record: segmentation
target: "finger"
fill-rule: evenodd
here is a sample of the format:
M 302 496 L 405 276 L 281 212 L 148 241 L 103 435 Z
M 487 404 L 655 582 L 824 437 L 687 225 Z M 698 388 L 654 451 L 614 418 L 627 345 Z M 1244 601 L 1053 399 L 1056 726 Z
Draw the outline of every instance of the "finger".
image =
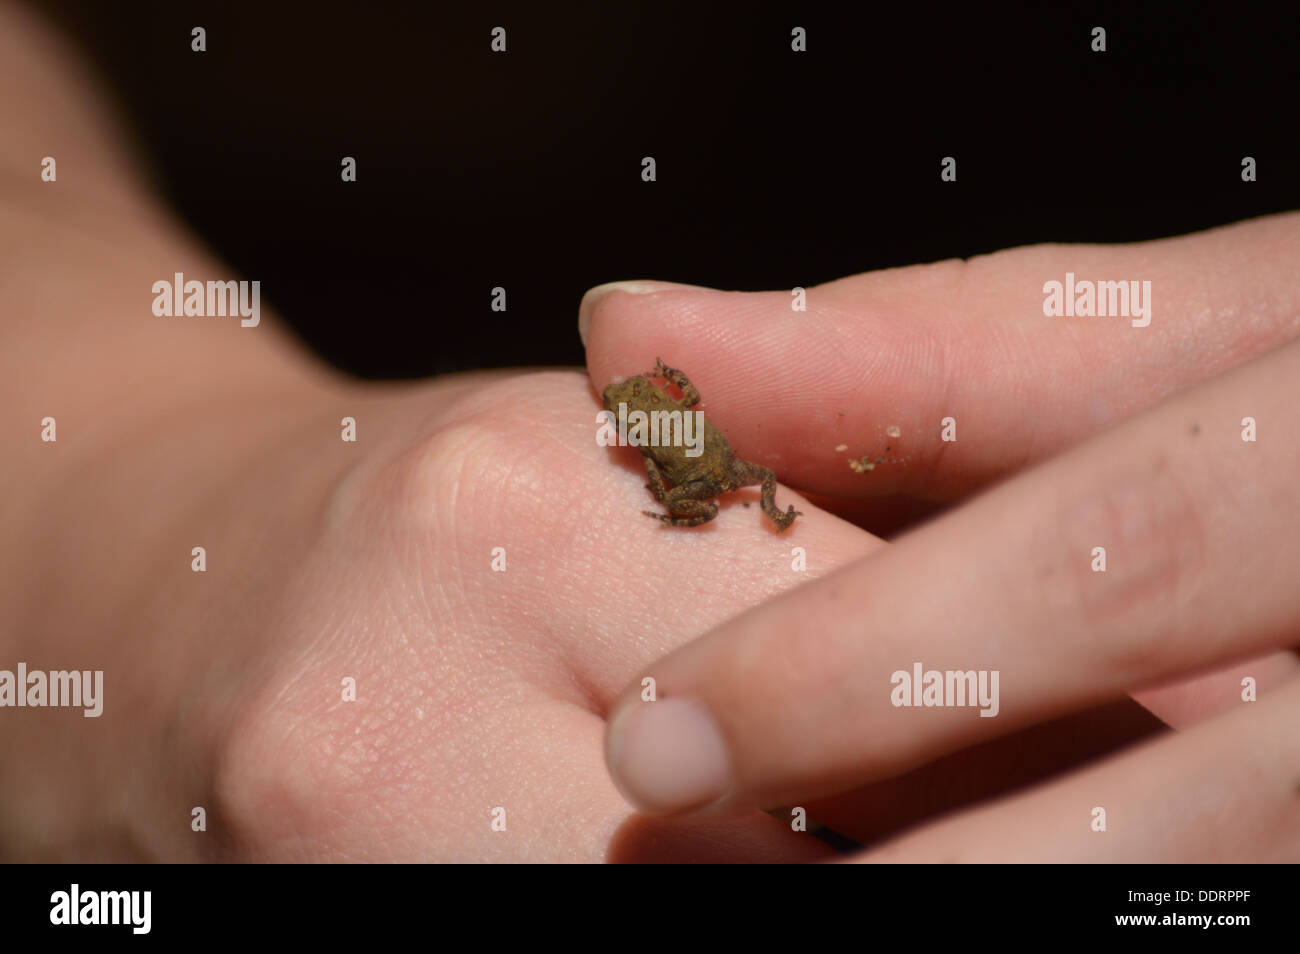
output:
M 1170 728 L 1130 698 L 1077 712 L 955 751 L 910 771 L 827 798 L 800 801 L 809 817 L 861 845 L 873 845 L 938 817 L 1039 784 L 1116 753 L 1140 741 L 1168 732 Z M 710 818 L 707 814 L 668 817 Z
M 1293 484 L 1300 453 L 1289 428 L 1300 371 L 1300 344 L 1295 344 L 1178 397 L 973 501 L 872 556 L 746 613 L 649 668 L 661 701 L 645 705 L 628 692 L 614 714 L 607 742 L 611 771 L 636 803 L 664 812 L 710 804 L 784 804 L 893 775 L 952 750 L 1185 673 L 1279 648 L 1294 641 L 1300 606 L 1293 568 L 1300 560 L 1300 515 Z M 1000 704 L 981 717 L 968 707 L 907 706 L 900 691 L 916 665 L 927 671 L 987 672 L 989 693 L 996 673 Z M 1251 443 L 1240 440 L 1243 414 L 1267 423 L 1271 437 Z M 1106 548 L 1106 571 L 1094 572 L 1098 546 Z
M 1174 729 L 1190 727 L 1240 704 L 1244 695 L 1261 686 L 1278 686 L 1300 677 L 1300 660 L 1295 651 L 1288 649 L 1218 667 L 1190 678 L 1141 690 L 1132 694 L 1135 700 Z
M 1035 784 L 1111 754 L 1146 737 L 1175 728 L 1189 727 L 1242 704 L 1243 679 L 1249 678 L 1259 685 L 1276 687 L 1300 677 L 1300 661 L 1289 651 L 1226 666 L 1180 683 L 1136 694 L 1137 701 L 1127 698 L 1031 726 L 949 754 L 903 774 L 828 798 L 805 802 L 808 817 L 861 844 L 870 844 L 940 815 Z
M 1270 698 L 1240 708 L 1191 730 L 1167 736 L 1054 783 L 930 825 L 855 860 L 866 862 L 945 862 L 1280 863 L 1300 861 L 1300 730 L 1300 681 L 1292 681 Z
M 858 275 L 808 289 L 806 312 L 791 311 L 791 292 L 737 293 L 650 282 L 592 288 L 580 306 L 591 380 L 599 391 L 615 377 L 645 372 L 658 356 L 687 372 L 703 394 L 703 409 L 743 457 L 774 468 L 783 480 L 816 493 L 863 496 L 900 493 L 927 499 L 950 499 L 1065 447 L 1166 396 L 1296 337 L 1300 310 L 1300 213 L 1264 218 L 1182 237 L 1127 245 L 1038 245 L 956 260 Z M 1151 318 L 1148 327 L 1133 327 L 1131 319 L 1044 316 L 1045 282 L 1066 282 L 1066 273 L 1096 281 L 1150 281 Z M 953 418 L 957 442 L 941 440 L 942 420 Z

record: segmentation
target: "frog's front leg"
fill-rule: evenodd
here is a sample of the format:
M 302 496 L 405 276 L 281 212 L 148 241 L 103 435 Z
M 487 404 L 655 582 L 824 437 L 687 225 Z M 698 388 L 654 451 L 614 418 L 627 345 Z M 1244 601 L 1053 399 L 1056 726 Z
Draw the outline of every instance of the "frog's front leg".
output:
M 779 530 L 784 530 L 792 524 L 797 516 L 803 515 L 791 506 L 783 513 L 775 503 L 776 477 L 772 470 L 764 466 L 737 459 L 733 468 L 736 487 L 761 484 L 760 500 L 762 509 L 775 524 Z
M 645 376 L 650 377 L 658 377 L 677 385 L 683 393 L 682 403 L 688 407 L 695 405 L 700 401 L 700 394 L 682 371 L 668 367 L 663 363 L 661 358 L 657 358 L 656 368 Z
M 719 507 L 715 499 L 717 490 L 710 482 L 700 480 L 688 482 L 677 486 L 668 491 L 664 502 L 668 510 L 668 514 L 662 514 L 649 511 L 642 512 L 672 526 L 688 527 L 696 526 L 713 520 L 718 515 Z

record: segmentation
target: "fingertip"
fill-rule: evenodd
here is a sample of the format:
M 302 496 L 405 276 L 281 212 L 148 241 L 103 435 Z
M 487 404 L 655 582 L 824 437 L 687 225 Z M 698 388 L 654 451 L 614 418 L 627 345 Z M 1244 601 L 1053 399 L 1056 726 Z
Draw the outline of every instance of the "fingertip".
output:
M 670 698 L 651 702 L 636 700 L 626 703 L 611 719 L 607 733 L 606 756 L 610 773 L 623 796 L 643 811 L 659 814 L 684 812 L 702 808 L 722 798 L 732 786 L 731 760 L 722 733 L 706 707 L 694 699 Z
M 652 280 L 625 280 L 601 284 L 588 289 L 584 294 L 580 303 L 578 318 L 578 333 L 585 348 L 592 318 L 597 302 L 614 292 L 621 292 L 634 295 L 647 294 L 671 289 L 694 288 L 698 286 Z

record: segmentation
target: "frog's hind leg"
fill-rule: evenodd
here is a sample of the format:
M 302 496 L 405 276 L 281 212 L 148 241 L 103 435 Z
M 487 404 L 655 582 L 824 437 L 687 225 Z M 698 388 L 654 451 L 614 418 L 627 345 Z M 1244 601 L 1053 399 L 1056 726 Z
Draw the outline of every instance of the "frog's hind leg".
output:
M 700 402 L 700 394 L 682 371 L 668 367 L 663 362 L 661 358 L 657 358 L 656 367 L 645 376 L 650 377 L 658 377 L 674 384 L 681 389 L 683 395 L 682 402 L 685 406 L 690 407 Z
M 803 515 L 791 506 L 783 513 L 775 502 L 776 478 L 772 469 L 750 462 L 738 461 L 736 466 L 737 486 L 761 485 L 760 500 L 762 508 L 767 515 L 776 525 L 779 530 L 784 530 L 792 524 L 797 516 Z
M 656 501 L 661 503 L 665 501 L 668 491 L 666 483 L 660 471 L 652 458 L 645 456 L 643 460 L 649 480 L 645 486 L 653 495 Z
M 667 493 L 664 502 L 669 512 L 665 514 L 648 511 L 642 511 L 647 515 L 655 518 L 671 526 L 688 527 L 697 526 L 712 520 L 717 516 L 719 509 L 717 502 L 712 497 L 716 492 L 702 481 L 694 481 L 675 487 Z
M 718 503 L 710 501 L 683 501 L 677 508 L 679 515 L 663 514 L 650 511 L 641 511 L 646 515 L 659 520 L 668 525 L 679 527 L 693 527 L 712 521 L 718 514 Z

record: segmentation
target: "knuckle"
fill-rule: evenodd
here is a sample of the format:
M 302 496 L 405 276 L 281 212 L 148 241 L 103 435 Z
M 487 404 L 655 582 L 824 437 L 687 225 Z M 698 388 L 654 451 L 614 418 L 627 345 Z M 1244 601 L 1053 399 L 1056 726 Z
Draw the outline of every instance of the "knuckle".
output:
M 487 568 L 503 557 L 511 564 L 549 565 L 557 552 L 581 546 L 590 550 L 603 528 L 640 508 L 628 508 L 628 494 L 608 493 L 610 480 L 620 477 L 609 448 L 596 444 L 596 415 L 587 381 L 571 373 L 529 374 L 485 385 L 453 403 L 448 401 L 424 424 L 378 460 L 362 460 L 339 484 L 328 502 L 323 547 L 341 556 L 364 575 L 406 578 L 417 593 L 431 585 L 420 567 L 464 575 L 475 567 Z M 492 576 L 491 590 L 511 602 L 536 597 L 523 584 L 524 578 Z M 640 486 L 645 476 L 637 474 L 638 506 L 653 498 Z
M 385 708 L 323 703 L 322 699 L 337 699 L 337 681 L 320 671 L 293 682 L 285 691 L 267 695 L 241 710 L 243 714 L 225 731 L 215 747 L 212 820 L 214 860 L 288 861 L 370 859 L 383 850 L 383 833 L 393 823 L 392 793 L 401 792 L 413 760 L 398 720 Z
M 565 444 L 581 438 L 591 442 L 593 416 L 585 402 L 571 415 L 552 415 L 536 395 L 557 390 L 554 374 L 534 374 L 489 384 L 440 409 L 416 439 L 380 463 L 364 464 L 341 482 L 332 507 L 337 520 L 345 525 L 363 519 L 412 532 L 442 534 L 454 529 L 459 533 L 495 533 L 518 522 L 523 507 L 530 517 L 568 505 L 553 498 L 567 496 Z

